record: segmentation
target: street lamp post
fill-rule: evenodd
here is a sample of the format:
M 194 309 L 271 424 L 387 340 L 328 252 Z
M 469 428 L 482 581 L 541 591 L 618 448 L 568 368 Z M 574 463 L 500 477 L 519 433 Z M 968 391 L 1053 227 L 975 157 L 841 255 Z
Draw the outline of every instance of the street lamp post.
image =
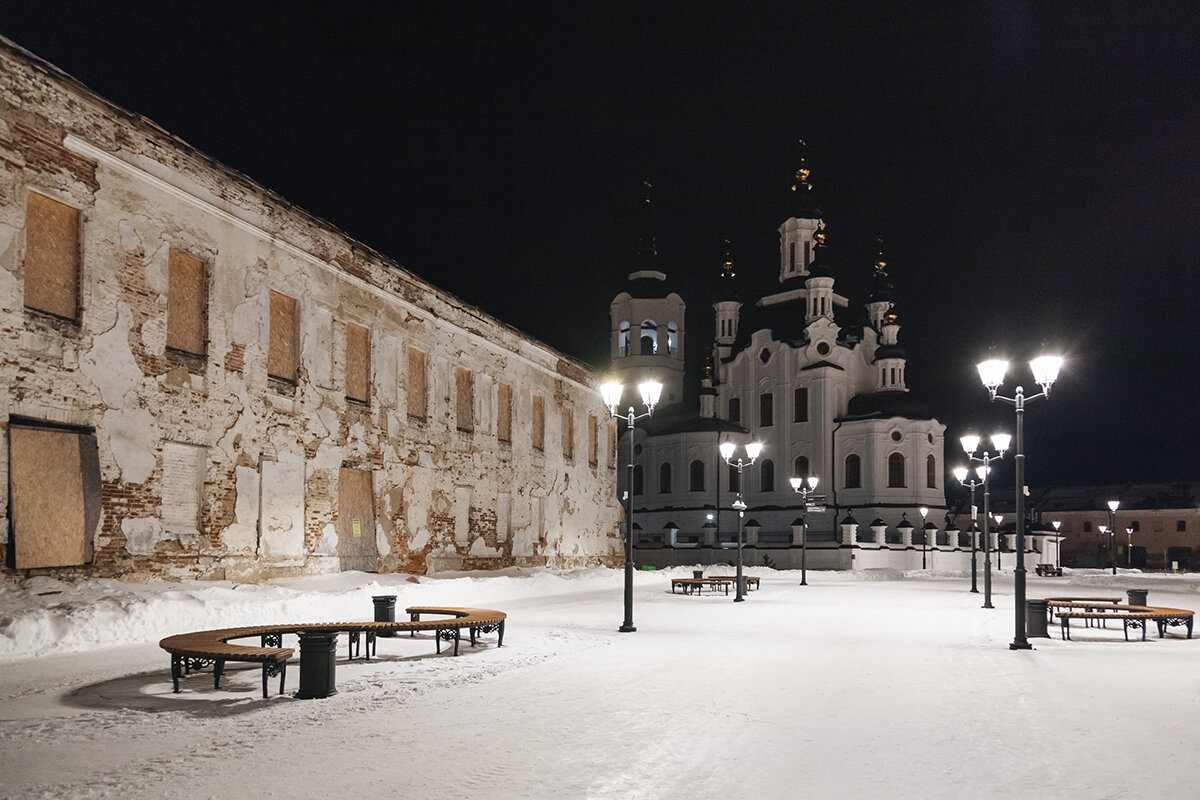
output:
M 1012 398 L 998 396 L 997 391 L 1002 384 L 1008 367 L 1008 362 L 1001 359 L 989 359 L 977 365 L 981 381 L 987 389 L 992 400 L 998 400 L 1014 406 L 1016 417 L 1015 478 L 1016 488 L 1016 539 L 1017 559 L 1014 577 L 1015 610 L 1014 623 L 1014 640 L 1010 644 L 1010 649 L 1032 649 L 1026 637 L 1026 571 L 1024 565 L 1024 547 L 1025 543 L 1023 419 L 1025 402 L 1048 396 L 1052 385 L 1057 379 L 1063 360 L 1060 356 L 1043 355 L 1029 362 L 1034 379 L 1041 389 L 1041 393 L 1025 398 L 1023 387 L 1018 385 Z
M 1109 512 L 1109 522 L 1108 529 L 1110 537 L 1110 558 L 1112 574 L 1116 576 L 1115 541 L 1115 535 L 1116 531 L 1115 522 L 1115 514 L 1120 505 L 1120 501 L 1115 499 L 1107 501 Z
M 956 467 L 953 472 L 956 478 L 961 484 L 969 487 L 971 494 L 971 518 L 972 522 L 971 537 L 971 575 L 972 579 L 970 592 L 978 594 L 977 581 L 977 545 L 978 527 L 976 523 L 977 509 L 975 502 L 975 487 L 982 485 L 982 480 L 966 482 L 969 472 L 966 467 Z
M 994 608 L 991 599 L 991 553 L 989 527 L 990 523 L 990 513 L 989 508 L 990 498 L 989 481 L 992 462 L 1000 459 L 1009 448 L 1011 437 L 1008 433 L 997 432 L 991 435 L 991 441 L 996 450 L 994 454 L 986 450 L 976 456 L 982 438 L 974 433 L 960 437 L 960 442 L 969 460 L 981 464 L 976 469 L 976 473 L 983 486 L 984 507 L 983 512 L 984 588 L 985 600 L 982 608 Z
M 927 517 L 929 511 L 928 507 L 923 506 L 918 509 L 923 521 L 922 530 L 922 570 L 926 570 L 926 559 L 929 535 Z
M 638 386 L 642 401 L 647 410 L 641 414 L 635 414 L 634 406 L 630 405 L 626 414 L 622 417 L 617 411 L 623 392 L 623 386 L 615 381 L 602 385 L 601 390 L 605 405 L 609 408 L 611 417 L 625 420 L 629 439 L 629 460 L 627 466 L 626 495 L 626 524 L 624 590 L 624 620 L 618 631 L 623 632 L 635 632 L 636 628 L 633 623 L 633 546 L 632 495 L 634 464 L 633 441 L 636 420 L 652 416 L 654 408 L 658 402 L 663 385 L 655 381 L 645 381 Z
M 1059 531 L 1063 522 L 1055 520 L 1051 522 L 1056 534 L 1056 568 L 1061 574 L 1061 549 L 1063 538 Z
M 736 585 L 735 602 L 742 602 L 745 598 L 743 571 L 743 524 L 744 512 L 747 507 L 742 497 L 743 475 L 743 468 L 754 463 L 761 452 L 763 445 L 757 442 L 745 444 L 745 452 L 750 460 L 746 461 L 739 457 L 736 461 L 732 460 L 736 450 L 736 443 L 729 441 L 724 441 L 719 446 L 720 455 L 727 464 L 736 467 L 738 476 L 737 496 L 731 507 L 738 512 L 738 532 L 736 566 Z
M 805 507 L 801 514 L 801 534 L 802 578 L 801 585 L 807 585 L 806 574 L 806 550 L 807 528 L 806 517 L 808 497 L 816 488 L 819 482 L 818 478 L 814 476 L 801 477 L 797 476 L 789 479 L 790 484 L 795 491 L 801 495 L 802 503 Z
M 1126 527 L 1127 537 L 1128 537 L 1127 548 L 1127 569 L 1130 569 L 1132 565 L 1131 562 L 1132 538 L 1133 529 L 1131 525 Z

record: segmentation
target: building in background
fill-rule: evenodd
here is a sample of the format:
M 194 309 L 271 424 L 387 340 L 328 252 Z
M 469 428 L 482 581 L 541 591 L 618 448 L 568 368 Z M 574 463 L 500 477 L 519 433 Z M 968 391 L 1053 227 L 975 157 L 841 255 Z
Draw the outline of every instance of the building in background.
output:
M 780 225 L 776 287 L 758 298 L 743 300 L 731 257 L 724 259 L 721 296 L 715 304 L 715 338 L 696 406 L 668 397 L 681 382 L 684 337 L 683 294 L 673 291 L 644 232 L 637 268 L 611 304 L 612 370 L 627 385 L 652 376 L 665 384 L 661 409 L 636 427 L 633 438 L 633 507 L 638 562 L 653 565 L 728 563 L 737 544 L 738 517 L 730 508 L 738 488 L 738 470 L 725 464 L 718 451 L 720 441 L 763 442 L 762 456 L 742 472 L 740 486 L 745 502 L 746 563 L 797 568 L 803 558 L 813 568 L 917 567 L 941 556 L 940 569 L 958 568 L 969 561 L 970 539 L 947 523 L 942 425 L 909 393 L 890 276 L 881 255 L 874 267 L 873 292 L 861 308 L 835 290 L 835 270 L 825 245 L 825 222 L 813 199 L 808 168 L 802 165 L 795 178 L 793 213 Z M 806 507 L 788 482 L 791 477 L 818 477 L 818 497 Z
M 337 570 L 405 571 L 533 565 L 568 567 L 617 562 L 621 556 L 614 474 L 616 433 L 590 369 L 428 284 L 395 263 L 142 118 L 117 107 L 52 66 L 0 38 L 0 361 L 0 477 L 8 488 L 0 502 L 0 552 L 8 578 L 37 574 L 248 579 Z

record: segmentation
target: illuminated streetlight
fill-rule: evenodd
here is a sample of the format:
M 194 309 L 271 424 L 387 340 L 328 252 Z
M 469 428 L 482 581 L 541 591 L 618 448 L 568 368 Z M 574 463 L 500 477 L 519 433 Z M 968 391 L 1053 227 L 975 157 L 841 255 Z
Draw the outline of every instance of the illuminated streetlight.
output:
M 743 523 L 744 513 L 747 507 L 742 498 L 743 468 L 754 463 L 762 451 L 763 445 L 757 442 L 745 444 L 745 450 L 749 460 L 745 461 L 739 457 L 735 462 L 733 458 L 736 451 L 736 444 L 731 441 L 724 441 L 719 446 L 720 455 L 727 464 L 737 468 L 738 478 L 737 497 L 731 507 L 738 512 L 738 533 L 736 567 L 736 585 L 735 602 L 742 602 L 745 598 L 743 571 Z
M 801 544 L 802 566 L 802 578 L 801 585 L 807 585 L 806 576 L 806 545 L 807 531 L 806 516 L 809 494 L 814 492 L 819 482 L 818 478 L 814 476 L 802 477 L 796 476 L 789 479 L 790 484 L 796 493 L 801 494 L 804 509 L 801 515 Z
M 627 466 L 626 497 L 626 554 L 624 578 L 624 620 L 618 631 L 623 632 L 633 632 L 637 630 L 633 623 L 633 534 L 632 505 L 634 428 L 636 420 L 652 416 L 654 408 L 657 404 L 662 390 L 662 384 L 655 381 L 645 381 L 638 386 L 642 401 L 647 410 L 639 415 L 635 414 L 634 406 L 630 405 L 626 414 L 622 416 L 617 411 L 623 392 L 623 386 L 616 382 L 605 383 L 600 389 L 605 405 L 609 408 L 611 417 L 626 420 L 630 452 Z
M 1120 505 L 1120 501 L 1115 499 L 1107 501 L 1109 512 L 1109 523 L 1107 527 L 1109 532 L 1110 540 L 1110 560 L 1113 575 L 1116 575 L 1115 556 L 1115 534 L 1116 530 L 1115 521 L 1115 514 Z
M 977 581 L 977 545 L 978 527 L 976 523 L 977 509 L 975 502 L 975 488 L 983 484 L 982 478 L 977 481 L 973 480 L 968 483 L 967 479 L 969 472 L 966 467 L 958 467 L 953 470 L 954 477 L 962 484 L 969 487 L 971 494 L 971 517 L 972 521 L 971 532 L 971 574 L 972 580 L 970 592 L 978 594 Z
M 983 525 L 984 579 L 985 595 L 983 608 L 993 608 L 991 600 L 991 553 L 989 529 L 989 480 L 992 462 L 1001 459 L 1011 443 L 1011 437 L 1008 433 L 996 432 L 991 437 L 991 441 L 996 450 L 994 454 L 985 450 L 979 455 L 975 455 L 981 443 L 981 436 L 970 434 L 961 437 L 960 441 L 969 460 L 981 464 L 975 470 L 983 486 L 984 492 Z
M 1058 377 L 1063 361 L 1061 357 L 1053 355 L 1043 355 L 1029 362 L 1034 379 L 1041 389 L 1039 394 L 1025 397 L 1023 387 L 1017 386 L 1013 398 L 1004 397 L 997 394 L 1007 372 L 1008 362 L 1000 359 L 989 359 L 977 365 L 980 378 L 993 401 L 999 400 L 1014 407 L 1016 415 L 1015 476 L 1016 502 L 1015 506 L 1017 559 L 1014 577 L 1015 610 L 1014 629 L 1014 640 L 1010 644 L 1010 649 L 1032 649 L 1026 637 L 1026 571 L 1024 565 L 1024 552 L 1025 540 L 1023 422 L 1024 408 L 1027 401 L 1049 396 L 1051 387 Z

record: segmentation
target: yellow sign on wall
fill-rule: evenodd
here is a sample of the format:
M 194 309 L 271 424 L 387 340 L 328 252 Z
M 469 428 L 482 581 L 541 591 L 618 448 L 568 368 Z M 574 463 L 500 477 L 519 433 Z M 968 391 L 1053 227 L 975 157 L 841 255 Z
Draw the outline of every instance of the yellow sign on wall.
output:
M 361 537 L 361 520 L 358 518 L 353 518 L 352 523 L 352 529 L 354 537 Z

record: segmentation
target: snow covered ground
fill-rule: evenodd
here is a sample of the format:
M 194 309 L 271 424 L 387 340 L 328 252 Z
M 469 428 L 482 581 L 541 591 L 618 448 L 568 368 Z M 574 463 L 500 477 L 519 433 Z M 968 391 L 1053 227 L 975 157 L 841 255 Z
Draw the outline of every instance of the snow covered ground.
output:
M 834 798 L 1194 798 L 1200 795 L 1200 638 L 1185 641 L 1179 628 L 1165 639 L 1125 642 L 1119 628 L 1076 630 L 1073 642 L 1036 638 L 1034 651 L 1009 651 L 1013 630 L 1011 574 L 996 578 L 993 610 L 984 610 L 965 577 L 889 572 L 809 573 L 809 586 L 799 586 L 799 573 L 754 569 L 763 586 L 738 605 L 729 597 L 671 595 L 668 579 L 690 569 L 636 573 L 635 633 L 621 634 L 622 574 L 619 570 L 523 571 L 419 579 L 353 573 L 260 586 L 223 583 L 139 584 L 30 580 L 20 589 L 0 590 L 0 798 L 438 797 L 499 798 L 789 798 L 813 795 Z M 503 649 L 492 635 L 456 659 L 427 637 L 382 639 L 373 663 L 345 663 L 343 641 L 337 667 L 338 694 L 322 700 L 295 700 L 298 667 L 288 670 L 288 694 L 262 700 L 258 668 L 231 664 L 221 690 L 214 692 L 208 672 L 185 678 L 181 694 L 172 694 L 168 658 L 156 642 L 169 633 L 242 624 L 372 618 L 372 594 L 397 593 L 398 605 L 447 604 L 503 609 L 510 616 Z M 1200 577 L 1076 571 L 1061 579 L 1029 577 L 1029 595 L 1123 594 L 1126 588 L 1148 588 L 1150 604 L 1200 608 Z

